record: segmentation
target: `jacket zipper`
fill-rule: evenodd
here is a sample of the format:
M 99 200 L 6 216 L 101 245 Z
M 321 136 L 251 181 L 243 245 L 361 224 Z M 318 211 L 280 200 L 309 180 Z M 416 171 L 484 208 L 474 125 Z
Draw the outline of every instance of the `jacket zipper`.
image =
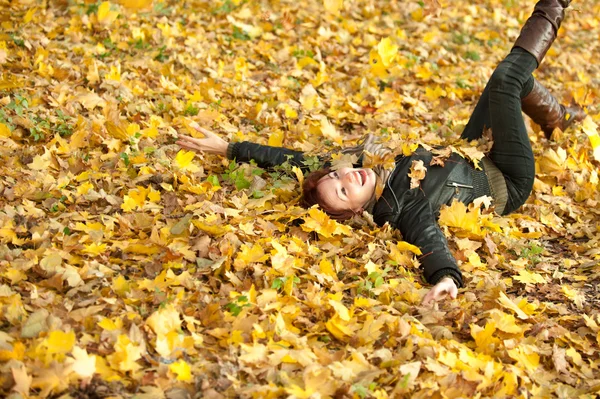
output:
M 456 188 L 464 188 L 473 189 L 473 186 L 459 183 L 453 182 L 448 182 L 447 181 L 446 186 L 450 186 Z

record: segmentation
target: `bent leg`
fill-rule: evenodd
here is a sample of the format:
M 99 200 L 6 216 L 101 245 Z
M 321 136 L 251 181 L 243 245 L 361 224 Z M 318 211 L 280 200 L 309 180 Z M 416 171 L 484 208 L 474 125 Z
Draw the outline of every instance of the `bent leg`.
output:
M 490 123 L 494 142 L 489 157 L 505 176 L 508 192 L 508 200 L 504 210 L 505 214 L 513 211 L 522 205 L 530 195 L 533 185 L 535 174 L 534 158 L 526 128 L 521 111 L 521 98 L 527 95 L 533 86 L 533 79 L 531 75 L 537 66 L 537 59 L 521 48 L 514 48 L 511 52 L 498 66 L 491 77 L 488 85 L 489 95 Z
M 489 89 L 491 78 L 487 83 L 464 130 L 461 135 L 461 139 L 472 140 L 476 140 L 481 138 L 485 129 L 491 127 L 489 93 Z M 531 73 L 529 79 L 524 83 L 523 88 L 520 94 L 521 99 L 527 96 L 531 91 L 534 86 L 535 80 Z
M 473 112 L 470 117 L 470 118 L 461 135 L 461 139 L 472 140 L 476 140 L 482 137 L 485 128 L 489 128 L 491 125 L 490 119 L 489 96 L 489 80 L 484 89 L 480 98 L 477 103 Z

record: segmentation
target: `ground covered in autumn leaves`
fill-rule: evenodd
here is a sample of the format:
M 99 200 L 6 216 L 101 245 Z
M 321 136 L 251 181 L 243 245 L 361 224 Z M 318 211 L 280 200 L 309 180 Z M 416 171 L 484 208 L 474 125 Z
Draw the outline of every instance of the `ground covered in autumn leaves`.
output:
M 556 43 L 535 75 L 563 101 L 575 100 L 586 107 L 589 119 L 548 142 L 533 124 L 530 133 L 537 160 L 536 186 L 528 203 L 510 217 L 455 205 L 442 211 L 440 222 L 465 275 L 466 283 L 457 300 L 441 302 L 433 308 L 419 306 L 425 291 L 414 250 L 389 228 L 377 228 L 366 218 L 339 225 L 317 210 L 298 208 L 299 186 L 293 169 L 266 170 L 182 151 L 173 143 L 177 132 L 192 134 L 188 125 L 193 120 L 227 138 L 295 148 L 317 154 L 353 144 L 372 132 L 397 151 L 411 152 L 419 142 L 429 145 L 455 143 L 489 75 L 514 40 L 534 5 L 508 0 L 432 2 L 367 0 L 243 1 L 238 0 L 169 2 L 130 0 L 118 2 L 0 0 L 0 395 L 12 398 L 154 398 L 221 397 L 590 398 L 600 397 L 600 302 L 598 162 L 594 158 L 599 112 L 600 6 L 597 1 L 577 1 L 569 11 Z M 479 150 L 461 143 L 462 152 L 476 158 Z

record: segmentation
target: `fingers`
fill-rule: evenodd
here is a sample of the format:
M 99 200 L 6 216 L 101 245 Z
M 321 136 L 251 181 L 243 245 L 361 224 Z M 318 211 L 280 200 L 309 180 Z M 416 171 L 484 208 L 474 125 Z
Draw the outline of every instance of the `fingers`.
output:
M 192 142 L 197 142 L 202 139 L 195 138 L 191 136 L 180 134 L 178 134 L 177 138 L 180 140 Z
M 447 286 L 442 283 L 441 285 L 439 284 L 431 288 L 431 289 L 425 296 L 422 301 L 422 305 L 429 305 L 434 303 L 443 299 L 448 295 L 453 299 L 456 299 L 458 292 L 457 286 L 453 283 Z
M 202 151 L 202 147 L 201 147 L 194 143 L 190 142 L 182 141 L 183 140 L 179 140 L 175 143 L 178 145 L 183 148 L 191 150 L 200 151 Z
M 195 122 L 189 124 L 192 127 L 199 132 L 200 132 L 208 136 L 216 136 L 213 132 L 201 126 Z
M 450 289 L 449 294 L 452 299 L 456 299 L 457 298 L 458 290 L 456 286 L 455 285 Z
M 425 296 L 422 301 L 422 304 L 425 305 L 429 305 L 436 301 L 436 291 L 433 289 L 431 289 Z

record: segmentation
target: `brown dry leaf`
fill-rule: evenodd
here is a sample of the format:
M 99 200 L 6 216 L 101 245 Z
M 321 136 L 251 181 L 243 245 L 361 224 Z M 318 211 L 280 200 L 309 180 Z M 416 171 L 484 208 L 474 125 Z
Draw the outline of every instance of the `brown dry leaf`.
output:
M 420 181 L 424 179 L 427 173 L 427 169 L 424 165 L 423 161 L 417 160 L 418 161 L 413 161 L 410 170 L 409 174 L 410 180 L 410 188 L 412 189 L 416 188 L 420 186 Z

